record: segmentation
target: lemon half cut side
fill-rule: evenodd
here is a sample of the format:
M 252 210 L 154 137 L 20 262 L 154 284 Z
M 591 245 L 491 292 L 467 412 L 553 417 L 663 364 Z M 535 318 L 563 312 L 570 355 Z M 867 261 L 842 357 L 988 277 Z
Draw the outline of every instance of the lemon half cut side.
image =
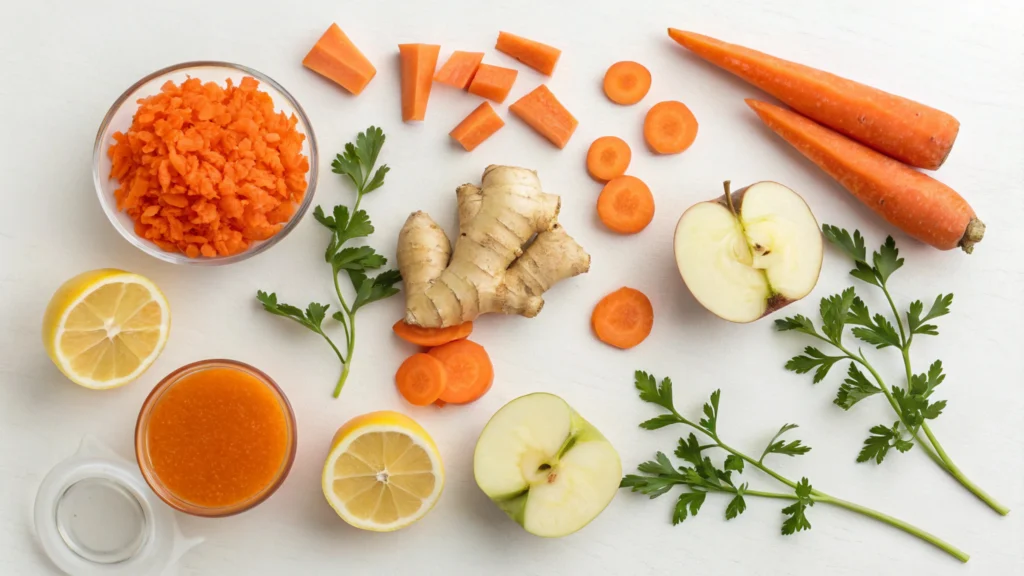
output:
M 409 417 L 390 410 L 366 414 L 352 419 L 337 432 L 323 470 L 322 484 L 325 497 L 341 518 L 354 527 L 379 532 L 393 531 L 413 524 L 427 514 L 437 502 L 443 489 L 445 477 L 442 462 L 436 446 L 427 432 Z
M 65 282 L 52 297 L 44 315 L 42 337 L 47 353 L 56 366 L 73 382 L 89 389 L 110 389 L 126 384 L 136 379 L 156 360 L 166 343 L 170 327 L 170 307 L 165 297 L 155 284 L 143 276 L 114 269 L 102 269 L 83 273 Z

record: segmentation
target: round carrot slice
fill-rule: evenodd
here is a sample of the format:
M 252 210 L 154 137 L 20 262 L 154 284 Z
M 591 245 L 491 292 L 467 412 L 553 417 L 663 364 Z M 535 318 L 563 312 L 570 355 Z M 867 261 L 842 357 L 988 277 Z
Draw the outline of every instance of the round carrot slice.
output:
M 697 135 L 698 123 L 695 117 L 686 105 L 677 101 L 665 101 L 654 105 L 648 112 L 645 118 L 643 129 L 645 141 L 653 152 L 660 154 L 674 154 L 683 152 L 693 143 Z
M 482 346 L 469 340 L 457 340 L 432 349 L 427 353 L 442 363 L 448 373 L 447 386 L 438 398 L 446 403 L 463 404 L 476 400 L 490 389 L 494 377 L 493 366 L 488 354 Z
M 419 353 L 411 356 L 402 363 L 396 374 L 396 384 L 399 391 L 406 400 L 415 406 L 426 406 L 435 402 L 445 390 L 447 382 L 447 372 L 443 363 L 434 357 L 423 353 Z
M 469 322 L 445 328 L 424 328 L 408 324 L 400 320 L 393 325 L 393 330 L 398 337 L 412 344 L 427 347 L 439 346 L 452 341 L 465 338 L 470 335 L 473 329 L 473 322 Z
M 654 198 L 648 186 L 638 178 L 631 176 L 621 176 L 608 182 L 601 191 L 597 204 L 597 210 L 601 221 L 612 231 L 622 234 L 634 234 L 643 230 L 652 221 L 655 211 Z
M 595 179 L 601 181 L 607 181 L 625 174 L 631 160 L 631 150 L 627 143 L 620 138 L 612 136 L 605 136 L 597 139 L 593 142 L 588 151 L 586 163 L 589 174 Z
M 629 349 L 641 343 L 651 333 L 654 317 L 653 308 L 649 299 L 640 291 L 628 287 L 624 287 L 602 298 L 594 308 L 591 321 L 592 327 L 598 339 L 607 344 L 622 349 Z
M 606 95 L 612 102 L 623 105 L 631 105 L 640 101 L 648 92 L 652 82 L 651 74 L 647 68 L 637 62 L 629 61 L 622 61 L 614 64 L 607 70 L 603 83 L 603 88 Z

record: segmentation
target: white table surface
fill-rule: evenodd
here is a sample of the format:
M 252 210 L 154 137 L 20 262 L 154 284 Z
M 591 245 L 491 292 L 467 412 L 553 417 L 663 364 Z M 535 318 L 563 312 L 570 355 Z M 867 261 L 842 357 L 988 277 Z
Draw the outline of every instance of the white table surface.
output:
M 255 364 L 281 382 L 297 412 L 300 442 L 295 467 L 279 493 L 241 517 L 213 520 L 178 517 L 184 532 L 207 539 L 181 560 L 181 574 L 624 574 L 795 575 L 928 574 L 1015 575 L 1024 573 L 1024 370 L 1020 351 L 1024 280 L 1020 232 L 1024 214 L 1024 35 L 1024 4 L 1014 0 L 975 2 L 917 0 L 688 2 L 392 1 L 225 2 L 182 0 L 174 2 L 7 2 L 0 20 L 0 166 L 5 204 L 0 217 L 0 574 L 54 574 L 33 538 L 30 509 L 38 482 L 89 433 L 131 458 L 133 425 L 142 400 L 161 377 L 184 362 L 224 356 Z M 381 158 L 392 167 L 385 187 L 364 202 L 378 230 L 369 242 L 390 257 L 406 214 L 424 208 L 450 229 L 455 225 L 453 190 L 492 162 L 536 168 L 547 191 L 563 195 L 562 223 L 593 255 L 592 271 L 549 292 L 545 311 L 536 319 L 490 317 L 479 322 L 474 337 L 491 351 L 497 375 L 493 390 L 476 404 L 439 410 L 410 408 L 393 388 L 393 372 L 412 347 L 396 340 L 389 327 L 402 310 L 401 297 L 367 308 L 361 314 L 355 367 L 341 400 L 330 399 L 338 362 L 319 338 L 257 308 L 255 289 L 274 289 L 288 302 L 331 301 L 322 230 L 310 217 L 272 251 L 225 268 L 185 268 L 157 262 L 120 238 L 99 210 L 89 171 L 95 129 L 112 101 L 139 77 L 171 63 L 201 59 L 235 60 L 267 73 L 295 93 L 314 122 L 323 156 L 317 202 L 328 206 L 353 199 L 351 189 L 328 169 L 332 155 L 370 123 L 382 126 L 389 137 Z M 914 342 L 917 369 L 941 357 L 950 376 L 937 394 L 950 404 L 933 428 L 962 469 L 1015 511 L 1002 519 L 934 466 L 919 448 L 877 466 L 853 461 L 869 426 L 895 419 L 883 401 L 869 401 L 846 414 L 832 404 L 841 369 L 820 386 L 781 368 L 807 341 L 773 332 L 770 320 L 739 326 L 712 317 L 695 302 L 677 277 L 670 242 L 676 219 L 688 205 L 718 195 L 722 181 L 779 180 L 803 194 L 821 221 L 861 229 L 875 246 L 892 232 L 908 261 L 891 283 L 899 305 L 947 291 L 957 294 L 952 315 L 940 321 L 943 335 Z M 538 389 L 560 394 L 616 444 L 627 471 L 658 450 L 670 451 L 681 430 L 643 431 L 636 424 L 656 413 L 631 388 L 635 368 L 674 377 L 680 409 L 693 412 L 714 388 L 723 388 L 721 431 L 730 442 L 755 453 L 785 421 L 802 425 L 795 435 L 815 448 L 806 457 L 771 461 L 778 471 L 845 498 L 891 513 L 944 537 L 973 555 L 967 566 L 885 525 L 821 505 L 810 510 L 813 531 L 781 537 L 779 503 L 750 498 L 745 515 L 726 523 L 723 498 L 712 495 L 697 518 L 671 527 L 669 496 L 654 501 L 623 491 L 593 524 L 571 537 L 548 541 L 527 535 L 484 497 L 471 478 L 472 446 L 488 416 L 512 398 Z M 956 148 L 937 176 L 966 196 L 989 228 L 973 256 L 935 251 L 892 229 L 764 128 L 742 102 L 760 92 L 690 56 L 666 37 L 667 25 L 698 31 L 826 69 L 950 111 L 963 123 Z M 581 122 L 568 147 L 559 152 L 515 119 L 472 154 L 455 148 L 445 134 L 478 103 L 474 96 L 435 86 L 425 124 L 400 123 L 396 43 L 440 42 L 442 60 L 454 49 L 485 50 L 488 63 L 515 65 L 491 48 L 500 28 L 550 42 L 565 52 L 552 79 L 522 67 L 508 103 L 545 81 Z M 173 307 L 173 330 L 164 354 L 142 378 L 120 390 L 99 393 L 75 387 L 52 366 L 39 342 L 39 321 L 52 290 L 79 271 L 111 266 L 142 273 L 161 285 Z M 447 486 L 437 508 L 415 526 L 393 534 L 362 533 L 337 518 L 320 493 L 319 472 L 331 434 L 348 418 L 375 409 L 397 409 L 415 417 L 436 439 L 448 468 Z M 650 228 L 633 238 L 611 235 L 596 221 L 594 205 L 599 188 L 585 173 L 583 157 L 592 139 L 609 133 L 624 137 L 635 150 L 630 171 L 652 186 L 659 210 Z M 624 284 L 643 290 L 652 298 L 657 319 L 649 341 L 626 353 L 594 340 L 587 322 L 595 301 Z M 378 77 L 356 99 L 299 66 L 304 54 L 332 20 L 337 22 L 378 67 Z M 640 124 L 648 106 L 664 98 L 686 101 L 700 121 L 700 136 L 683 156 L 655 157 L 644 150 Z M 653 72 L 653 89 L 640 106 L 618 108 L 603 97 L 599 82 L 607 66 L 620 59 L 640 60 Z M 815 314 L 818 299 L 850 285 L 845 258 L 829 249 L 816 291 L 785 312 Z M 901 368 L 891 352 L 871 354 L 896 384 Z M 747 472 L 752 485 L 775 488 L 769 478 Z M 880 295 L 860 286 L 869 303 L 878 307 Z

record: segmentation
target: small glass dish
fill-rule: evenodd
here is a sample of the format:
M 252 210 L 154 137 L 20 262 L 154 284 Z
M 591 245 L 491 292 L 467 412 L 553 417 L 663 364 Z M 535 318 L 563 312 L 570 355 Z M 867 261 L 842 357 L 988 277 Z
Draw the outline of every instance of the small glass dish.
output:
M 296 99 L 282 86 L 271 78 L 253 69 L 237 64 L 213 61 L 196 61 L 182 63 L 158 70 L 141 79 L 125 91 L 113 104 L 102 121 L 94 144 L 93 161 L 93 179 L 100 203 L 110 222 L 126 240 L 147 254 L 169 263 L 205 266 L 229 264 L 247 259 L 268 249 L 284 238 L 300 221 L 311 204 L 317 186 L 318 170 L 318 153 L 315 135 L 308 117 Z M 295 114 L 298 120 L 296 130 L 306 136 L 301 152 L 309 159 L 310 169 L 307 175 L 307 188 L 302 201 L 291 218 L 278 233 L 266 240 L 255 242 L 246 251 L 228 256 L 190 258 L 182 253 L 165 251 L 150 241 L 135 234 L 133 221 L 127 214 L 117 209 L 114 193 L 119 184 L 118 180 L 110 178 L 111 166 L 108 149 L 113 143 L 113 134 L 118 131 L 124 132 L 131 125 L 139 99 L 158 93 L 162 85 L 169 80 L 180 83 L 191 77 L 223 84 L 229 77 L 237 86 L 244 76 L 251 76 L 260 82 L 260 90 L 267 92 L 273 100 L 276 110 L 288 115 Z
M 156 495 L 169 506 L 181 512 L 202 517 L 223 517 L 242 513 L 265 501 L 282 485 L 292 466 L 296 454 L 297 436 L 294 412 L 284 393 L 268 375 L 249 365 L 236 361 L 220 359 L 212 359 L 197 362 L 184 366 L 168 375 L 154 387 L 141 408 L 135 431 L 135 448 L 138 464 L 143 478 Z M 228 505 L 213 507 L 190 502 L 173 493 L 161 480 L 155 469 L 149 447 L 149 428 L 153 412 L 168 391 L 188 377 L 210 369 L 225 369 L 237 371 L 257 381 L 268 389 L 277 401 L 284 419 L 286 433 L 285 450 L 279 466 L 271 479 L 259 491 L 247 498 Z
M 137 576 L 143 574 L 162 574 L 190 549 L 202 542 L 202 538 L 186 538 L 179 530 L 172 510 L 161 503 L 148 489 L 136 466 L 117 455 L 95 438 L 86 435 L 75 454 L 56 465 L 44 478 L 37 492 L 34 510 L 34 527 L 39 542 L 45 553 L 62 572 L 76 576 Z

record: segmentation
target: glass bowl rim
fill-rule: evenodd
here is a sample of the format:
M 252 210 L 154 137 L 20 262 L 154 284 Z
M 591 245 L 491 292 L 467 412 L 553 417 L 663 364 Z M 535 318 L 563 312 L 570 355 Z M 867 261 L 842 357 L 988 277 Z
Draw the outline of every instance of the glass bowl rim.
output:
M 150 392 L 143 403 L 136 422 L 134 444 L 137 462 L 142 476 L 146 483 L 159 499 L 175 510 L 195 516 L 212 518 L 236 515 L 251 509 L 266 500 L 280 488 L 292 468 L 297 451 L 297 427 L 293 409 L 287 397 L 277 383 L 264 372 L 246 363 L 228 359 L 207 359 L 190 363 L 175 370 L 163 378 Z M 152 412 L 162 396 L 185 377 L 205 370 L 223 368 L 245 372 L 273 391 L 283 409 L 288 437 L 286 441 L 287 450 L 281 465 L 272 482 L 250 498 L 229 506 L 215 507 L 201 506 L 179 498 L 166 488 L 149 465 L 149 454 L 146 434 Z
M 312 124 L 307 114 L 294 96 L 274 79 L 248 66 L 225 61 L 207 60 L 196 60 L 171 65 L 152 72 L 130 86 L 114 101 L 101 122 L 95 139 L 92 160 L 93 183 L 102 209 L 112 225 L 129 243 L 151 256 L 168 263 L 198 266 L 220 266 L 242 261 L 268 250 L 292 231 L 302 219 L 310 206 L 318 184 L 318 147 Z M 117 217 L 118 210 L 104 192 L 104 177 L 99 172 L 100 162 L 110 144 L 102 138 L 114 117 L 139 88 L 161 76 L 188 69 L 201 67 L 229 69 L 249 75 L 270 86 L 283 95 L 293 109 L 303 128 L 310 150 L 308 182 L 304 197 L 289 221 L 273 236 L 238 254 L 208 258 L 190 258 L 178 253 L 164 251 L 150 242 L 137 236 L 134 231 L 126 228 Z

